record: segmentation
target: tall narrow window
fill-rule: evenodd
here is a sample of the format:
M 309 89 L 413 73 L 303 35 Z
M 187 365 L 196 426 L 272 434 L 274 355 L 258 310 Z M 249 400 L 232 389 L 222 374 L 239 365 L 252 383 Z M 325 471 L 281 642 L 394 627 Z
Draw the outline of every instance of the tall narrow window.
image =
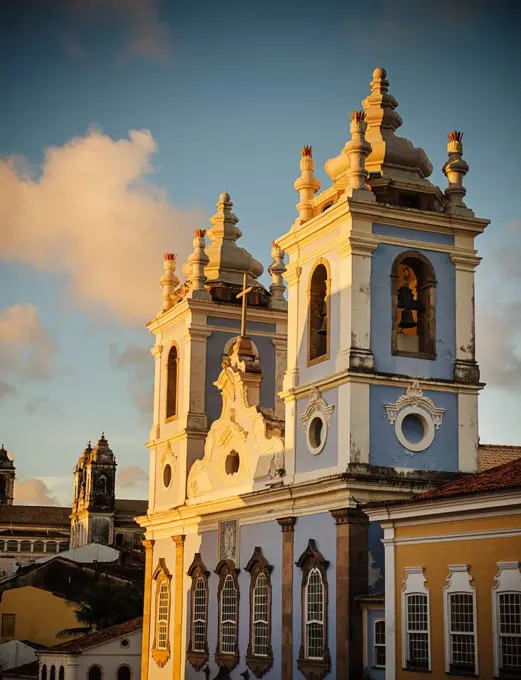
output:
M 163 667 L 166 663 L 170 655 L 170 643 L 169 639 L 170 619 L 170 599 L 171 575 L 166 566 L 165 560 L 161 558 L 153 576 L 156 581 L 155 618 L 155 631 L 152 652 L 152 656 L 159 667 Z
M 166 418 L 169 419 L 177 416 L 177 410 L 178 406 L 177 402 L 178 398 L 178 371 L 179 359 L 177 345 L 172 345 L 168 355 L 167 364 L 167 383 L 166 406 Z
M 409 670 L 431 670 L 430 651 L 430 627 L 429 604 L 429 592 L 425 585 L 425 578 L 422 567 L 406 567 L 405 587 L 402 591 L 402 634 L 403 656 L 403 667 Z
M 3 613 L 1 621 L 1 633 L 2 637 L 14 637 L 15 633 L 16 615 L 9 613 Z
M 43 664 L 41 671 L 41 680 L 47 680 L 47 665 L 45 664 Z
M 218 624 L 218 642 L 215 658 L 218 665 L 229 670 L 234 669 L 239 660 L 238 635 L 239 592 L 238 577 L 239 571 L 231 560 L 221 560 L 215 571 L 219 575 L 218 602 L 219 619 Z
M 249 642 L 246 655 L 246 663 L 256 677 L 261 678 L 273 665 L 273 651 L 271 643 L 271 572 L 273 568 L 265 558 L 260 547 L 256 547 L 246 567 L 251 576 L 250 587 L 250 619 Z
M 124 664 L 119 667 L 117 671 L 117 680 L 131 680 L 132 675 L 130 667 L 128 665 Z
M 327 583 L 326 570 L 329 564 L 318 550 L 314 539 L 309 539 L 308 546 L 297 562 L 297 566 L 302 569 L 302 590 L 301 594 L 302 608 L 302 637 L 297 664 L 299 668 L 306 678 L 321 677 L 329 671 L 331 664 L 327 641 L 328 635 L 327 619 L 328 613 Z
M 199 671 L 208 660 L 209 652 L 207 636 L 208 622 L 208 581 L 209 573 L 202 561 L 200 553 L 196 553 L 193 561 L 188 571 L 188 575 L 192 578 L 191 597 L 191 617 L 190 638 L 187 653 L 187 658 L 195 669 Z
M 494 656 L 495 676 L 505 680 L 514 680 L 521 677 L 521 575 L 520 570 L 521 562 L 498 562 L 499 571 L 495 578 L 497 583 L 492 592 L 494 643 Z
M 65 670 L 63 665 L 61 665 L 59 669 L 59 671 L 58 676 L 59 680 L 65 680 Z
M 56 668 L 54 664 L 52 666 L 51 664 L 50 675 L 50 680 L 56 680 Z
M 385 667 L 386 663 L 385 629 L 385 621 L 380 619 L 374 621 L 374 665 L 377 667 Z
M 88 680 L 102 680 L 102 671 L 100 666 L 96 664 L 90 667 L 88 673 Z
M 475 589 L 471 584 L 472 578 L 465 563 L 461 565 L 449 565 L 449 574 L 447 578 L 447 585 L 444 589 L 445 650 L 445 672 L 467 675 L 474 675 L 478 673 L 477 662 L 477 641 Z
M 393 264 L 391 277 L 392 281 L 392 353 L 399 355 L 435 359 L 436 353 L 435 294 L 436 281 L 434 270 L 428 259 L 417 251 L 407 251 L 398 256 Z
M 308 292 L 308 364 L 312 364 L 329 358 L 330 328 L 330 311 L 329 292 L 330 288 L 329 265 L 325 260 L 321 259 L 314 267 L 311 274 Z

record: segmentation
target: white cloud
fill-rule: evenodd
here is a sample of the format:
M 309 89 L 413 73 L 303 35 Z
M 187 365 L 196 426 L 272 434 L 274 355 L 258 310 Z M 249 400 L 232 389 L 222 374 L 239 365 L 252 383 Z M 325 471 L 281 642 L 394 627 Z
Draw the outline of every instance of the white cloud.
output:
M 0 351 L 2 372 L 26 379 L 47 380 L 51 378 L 54 370 L 53 363 L 55 352 L 55 347 L 48 332 L 40 322 L 37 308 L 32 304 L 17 304 L 0 310 Z
M 26 404 L 25 409 L 28 414 L 36 414 L 49 415 L 57 412 L 57 406 L 48 398 L 43 396 L 29 399 Z
M 23 159 L 11 157 L 0 162 L 0 257 L 26 263 L 42 271 L 68 273 L 68 291 L 75 305 L 82 305 L 92 311 L 104 308 L 121 320 L 140 323 L 152 318 L 160 308 L 162 256 L 165 251 L 178 251 L 182 262 L 190 251 L 193 229 L 206 220 L 202 212 L 178 210 L 171 204 L 163 191 L 153 184 L 145 182 L 146 175 L 152 172 L 151 157 L 158 147 L 148 130 L 130 131 L 128 139 L 114 140 L 97 130 L 91 130 L 84 136 L 69 140 L 63 147 L 47 148 L 40 178 L 34 180 Z
M 120 353 L 116 344 L 111 343 L 109 349 L 111 362 L 115 367 L 124 372 L 126 379 L 126 388 L 140 412 L 144 417 L 149 418 L 152 412 L 153 406 L 153 385 L 154 373 L 153 360 L 149 350 L 141 347 L 131 341 Z
M 148 483 L 148 475 L 141 467 L 134 465 L 121 467 L 119 470 L 117 482 L 120 487 L 125 488 L 147 487 Z
M 15 479 L 14 490 L 14 503 L 17 505 L 40 505 L 55 506 L 59 504 L 56 498 L 42 479 L 29 478 L 22 480 Z

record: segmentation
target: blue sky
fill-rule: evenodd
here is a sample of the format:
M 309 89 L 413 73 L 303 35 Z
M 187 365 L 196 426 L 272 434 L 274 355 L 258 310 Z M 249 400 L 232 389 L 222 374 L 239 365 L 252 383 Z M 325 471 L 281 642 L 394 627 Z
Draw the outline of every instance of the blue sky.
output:
M 469 165 L 467 205 L 493 222 L 477 244 L 483 260 L 477 274 L 478 344 L 486 388 L 480 399 L 480 434 L 484 442 L 521 444 L 519 334 L 521 327 L 520 268 L 521 218 L 516 180 L 520 155 L 519 12 L 514 2 L 487 3 L 483 0 L 316 2 L 171 2 L 156 0 L 6 0 L 1 7 L 0 73 L 3 115 L 0 130 L 0 323 L 4 319 L 0 389 L 0 438 L 15 457 L 20 478 L 44 480 L 40 493 L 67 503 L 72 489 L 72 470 L 83 447 L 104 430 L 124 471 L 118 495 L 146 496 L 147 448 L 152 361 L 147 353 L 152 341 L 143 324 L 159 310 L 162 253 L 166 250 L 187 254 L 193 227 L 205 227 L 221 190 L 230 191 L 244 236 L 241 243 L 268 267 L 271 240 L 284 233 L 296 216 L 293 182 L 298 173 L 300 146 L 312 143 L 319 178 L 325 186 L 324 161 L 339 152 L 348 137 L 348 114 L 367 94 L 373 68 L 385 66 L 404 124 L 399 132 L 426 150 L 434 166 L 433 182 L 446 186 L 440 169 L 446 157 L 446 132 L 464 129 L 465 157 Z

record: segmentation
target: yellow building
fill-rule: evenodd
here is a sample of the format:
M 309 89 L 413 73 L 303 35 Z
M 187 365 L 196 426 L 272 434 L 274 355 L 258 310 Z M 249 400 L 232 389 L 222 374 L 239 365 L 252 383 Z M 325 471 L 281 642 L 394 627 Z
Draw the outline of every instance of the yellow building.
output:
M 27 586 L 4 591 L 0 604 L 1 633 L 0 642 L 6 642 L 13 639 L 26 640 L 44 645 L 55 645 L 62 641 L 57 636 L 58 632 L 66 628 L 73 628 L 79 625 L 75 615 L 75 609 L 77 605 L 69 604 L 66 599 L 45 590 L 31 586 Z
M 366 509 L 371 521 L 380 522 L 384 532 L 385 564 L 386 680 L 424 678 L 426 670 L 433 679 L 445 678 L 447 674 L 458 676 L 476 676 L 487 679 L 520 680 L 521 671 L 521 459 L 456 481 L 402 502 L 392 502 Z

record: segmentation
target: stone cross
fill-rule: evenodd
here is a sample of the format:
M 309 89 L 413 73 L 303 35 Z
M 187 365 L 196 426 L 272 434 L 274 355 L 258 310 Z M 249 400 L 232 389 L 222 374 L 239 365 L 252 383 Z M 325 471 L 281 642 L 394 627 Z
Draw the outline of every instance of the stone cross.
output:
M 243 290 L 236 296 L 237 300 L 242 298 L 242 305 L 241 328 L 241 337 L 246 337 L 247 306 L 247 294 L 252 291 L 252 286 L 246 288 L 247 282 L 247 274 L 248 273 L 244 272 L 243 279 Z

